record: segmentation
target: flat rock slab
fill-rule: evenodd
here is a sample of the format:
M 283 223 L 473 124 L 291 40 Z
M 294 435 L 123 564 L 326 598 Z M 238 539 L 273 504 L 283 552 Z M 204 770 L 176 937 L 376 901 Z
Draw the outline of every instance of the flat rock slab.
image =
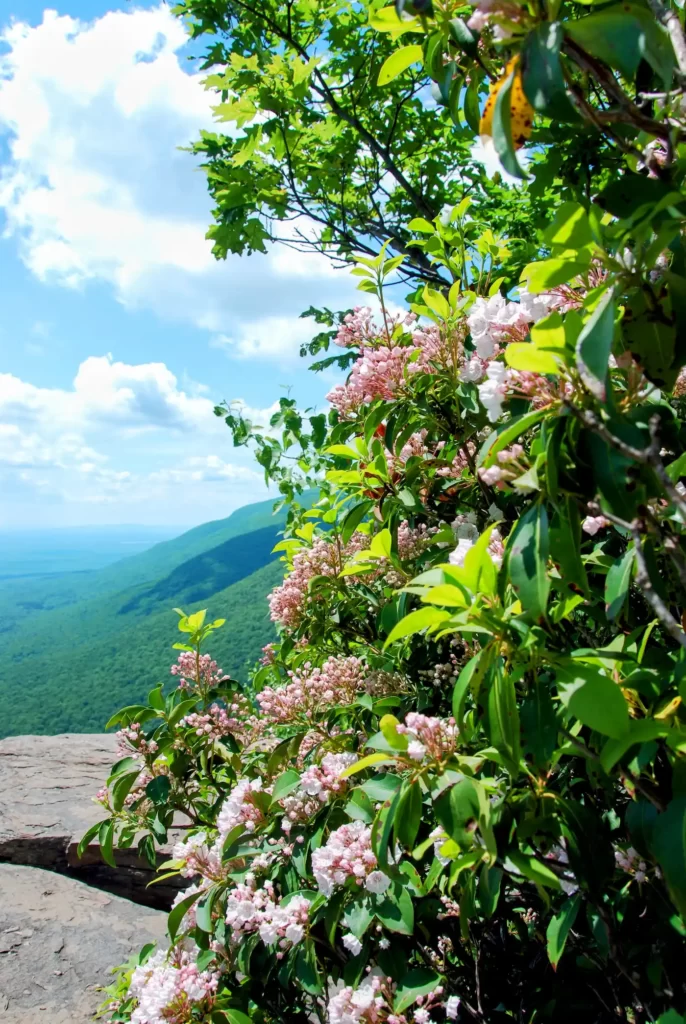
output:
M 23 844 L 33 850 L 36 859 L 30 863 L 41 866 L 40 859 L 43 852 L 61 845 L 65 850 L 74 837 L 78 838 L 103 815 L 92 799 L 104 783 L 116 758 L 117 741 L 115 735 L 93 734 L 64 734 L 56 736 L 22 736 L 0 740 L 0 855 L 11 860 L 11 850 Z
M 125 961 L 147 942 L 157 940 L 163 947 L 167 915 L 90 887 L 74 879 L 36 868 L 0 863 L 0 1020 L 5 1024 L 87 1024 L 105 997 L 98 989 L 111 983 L 110 968 Z
M 97 843 L 89 846 L 80 860 L 76 852 L 80 838 L 89 827 L 105 815 L 93 798 L 105 782 L 112 764 L 117 760 L 117 741 L 115 735 L 93 734 L 65 734 L 56 736 L 23 736 L 0 740 L 0 862 L 44 868 L 79 878 L 95 886 L 145 905 L 168 910 L 178 889 L 188 884 L 186 879 L 172 879 L 148 888 L 156 873 L 147 863 L 139 858 L 135 848 L 115 851 L 116 869 L 103 863 Z M 158 861 L 168 859 L 167 849 L 161 851 Z

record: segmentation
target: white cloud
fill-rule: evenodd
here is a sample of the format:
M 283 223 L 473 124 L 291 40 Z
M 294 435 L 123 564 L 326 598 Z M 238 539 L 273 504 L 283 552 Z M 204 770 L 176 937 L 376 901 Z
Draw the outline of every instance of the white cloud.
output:
M 193 384 L 190 394 L 163 363 L 127 364 L 113 361 L 110 356 L 92 357 L 81 362 L 70 389 L 37 387 L 11 374 L 0 374 L 0 492 L 4 496 L 0 521 L 21 523 L 38 512 L 36 502 L 47 502 L 52 512 L 61 505 L 77 505 L 81 522 L 87 506 L 118 506 L 118 519 L 130 508 L 132 517 L 142 522 L 172 521 L 181 514 L 186 522 L 209 519 L 209 509 L 231 509 L 264 496 L 263 476 L 250 464 L 253 456 L 242 448 L 231 462 L 216 453 L 231 443 L 225 425 L 213 415 L 213 403 L 202 394 L 202 385 Z M 249 410 L 250 414 L 270 416 L 273 410 Z
M 79 365 L 71 390 L 38 387 L 10 374 L 0 374 L 0 417 L 21 424 L 38 424 L 77 431 L 112 426 L 130 430 L 152 429 L 162 427 L 180 430 L 190 428 L 205 430 L 216 422 L 213 416 L 213 404 L 208 398 L 190 395 L 179 388 L 177 378 L 162 362 L 133 365 L 113 361 L 110 355 L 89 357 Z
M 231 352 L 239 357 L 284 357 L 293 351 L 293 336 L 287 333 L 251 344 L 246 324 L 264 311 L 266 298 L 273 316 L 293 317 L 313 301 L 342 306 L 353 289 L 346 272 L 335 272 L 326 258 L 276 247 L 268 254 L 216 262 L 204 236 L 211 217 L 205 179 L 192 155 L 178 149 L 198 136 L 201 127 L 212 127 L 211 94 L 204 91 L 199 74 L 190 74 L 183 49 L 186 39 L 182 23 L 162 5 L 146 10 L 112 11 L 88 24 L 47 10 L 39 26 L 13 23 L 0 38 L 7 50 L 0 58 L 0 133 L 7 134 L 10 157 L 0 174 L 0 208 L 4 208 L 7 234 L 16 238 L 24 264 L 40 279 L 75 288 L 96 280 L 107 282 L 125 306 L 150 308 L 162 317 L 189 322 L 211 332 L 239 339 Z
M 284 362 L 298 361 L 300 345 L 310 340 L 319 329 L 311 319 L 292 318 L 276 316 L 268 316 L 241 325 L 237 335 L 219 334 L 212 338 L 211 343 L 214 347 L 221 348 L 240 358 L 247 358 L 271 360 L 278 359 Z

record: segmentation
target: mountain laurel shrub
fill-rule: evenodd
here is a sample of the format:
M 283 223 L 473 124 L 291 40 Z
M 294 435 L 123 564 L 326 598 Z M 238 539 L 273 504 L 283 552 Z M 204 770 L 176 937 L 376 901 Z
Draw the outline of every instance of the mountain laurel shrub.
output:
M 279 634 L 246 686 L 226 677 L 211 657 L 213 633 L 231 625 L 180 612 L 176 688 L 158 686 L 145 704 L 124 708 L 109 724 L 119 726 L 123 754 L 98 797 L 107 814 L 81 841 L 99 840 L 104 858 L 135 842 L 152 863 L 176 822 L 182 834 L 160 871 L 188 880 L 169 915 L 169 949 L 147 949 L 121 969 L 108 997 L 108 1019 L 135 1023 L 394 1024 L 567 1021 L 679 1024 L 686 1009 L 686 632 L 686 486 L 686 322 L 684 94 L 686 51 L 679 12 L 658 2 L 586 5 L 483 0 L 477 7 L 370 4 L 372 28 L 390 39 L 380 79 L 390 87 L 418 61 L 461 131 L 481 129 L 510 173 L 524 175 L 516 154 L 531 135 L 535 180 L 560 181 L 559 196 L 525 264 L 519 239 L 494 232 L 466 197 L 435 215 L 408 221 L 409 247 L 433 268 L 401 312 L 388 296 L 408 257 L 389 248 L 360 257 L 353 271 L 372 304 L 341 314 L 310 310 L 325 327 L 316 350 L 336 345 L 349 376 L 330 391 L 326 414 L 284 398 L 267 431 L 220 407 L 236 443 L 248 445 L 291 509 L 281 551 L 286 575 L 268 599 Z M 563 124 L 594 142 L 585 165 L 550 145 Z M 272 19 L 306 6 L 260 5 Z M 215 3 L 190 4 L 211 26 Z M 297 498 L 313 485 L 319 497 L 307 508 Z

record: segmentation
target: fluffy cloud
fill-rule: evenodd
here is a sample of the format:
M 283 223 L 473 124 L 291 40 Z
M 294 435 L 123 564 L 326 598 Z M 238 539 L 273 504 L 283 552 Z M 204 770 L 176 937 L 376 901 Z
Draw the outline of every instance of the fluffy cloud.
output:
M 82 520 L 84 507 L 117 504 L 140 522 L 196 521 L 211 517 L 211 509 L 221 508 L 225 512 L 265 495 L 262 477 L 251 464 L 251 454 L 243 449 L 235 452 L 235 461 L 228 461 L 216 452 L 229 447 L 227 428 L 213 414 L 212 401 L 183 387 L 164 363 L 128 365 L 106 356 L 86 358 L 79 366 L 70 389 L 39 388 L 11 374 L 0 374 L 0 488 L 8 499 L 3 502 L 5 521 L 21 522 L 35 500 L 49 502 L 51 508 L 65 504 L 79 505 Z M 247 415 L 257 422 L 267 422 L 274 409 L 250 409 L 239 400 Z
M 292 319 L 314 299 L 328 305 L 346 304 L 352 289 L 346 273 L 335 272 L 324 258 L 276 248 L 269 255 L 215 262 L 204 236 L 210 216 L 204 178 L 190 154 L 178 150 L 212 122 L 209 94 L 203 90 L 200 75 L 187 73 L 184 26 L 164 5 L 146 10 L 113 11 L 88 24 L 49 10 L 38 27 L 14 22 L 0 37 L 6 51 L 0 58 L 0 133 L 7 136 L 10 159 L 0 174 L 0 208 L 4 208 L 7 233 L 17 240 L 23 261 L 38 278 L 75 288 L 94 280 L 107 282 L 124 305 L 150 308 L 163 317 L 188 321 L 210 332 L 237 339 L 228 352 L 242 357 L 279 358 L 292 354 L 294 328 L 251 342 L 247 324 L 264 311 L 266 295 L 274 317 Z

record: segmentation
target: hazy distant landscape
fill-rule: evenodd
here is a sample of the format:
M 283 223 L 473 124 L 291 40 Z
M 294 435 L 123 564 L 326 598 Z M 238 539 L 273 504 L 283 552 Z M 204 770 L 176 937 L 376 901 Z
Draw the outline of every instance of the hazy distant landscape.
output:
M 190 611 L 207 606 L 210 616 L 227 618 L 227 624 L 216 636 L 211 652 L 226 672 L 242 678 L 274 634 L 265 597 L 282 574 L 282 565 L 272 553 L 285 517 L 273 514 L 273 500 L 243 507 L 227 518 L 210 522 L 170 538 L 173 528 L 135 527 L 0 533 L 0 639 L 3 655 L 0 665 L 0 735 L 100 731 L 114 710 L 144 698 L 153 684 L 169 679 L 169 668 L 176 656 L 171 646 L 177 639 L 175 605 Z
M 0 579 L 57 573 L 91 571 L 146 550 L 159 542 L 179 535 L 184 532 L 184 527 L 132 525 L 112 525 L 48 529 L 44 530 L 0 530 Z

